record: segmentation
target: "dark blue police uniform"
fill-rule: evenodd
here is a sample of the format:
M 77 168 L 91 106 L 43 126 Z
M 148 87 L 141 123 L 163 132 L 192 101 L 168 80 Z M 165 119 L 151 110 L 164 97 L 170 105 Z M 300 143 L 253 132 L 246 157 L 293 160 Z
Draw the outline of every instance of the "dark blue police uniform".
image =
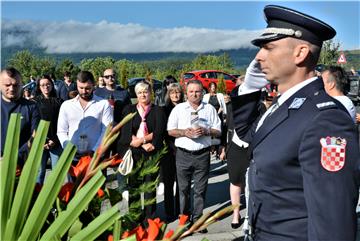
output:
M 249 173 L 249 187 L 250 191 L 249 206 L 249 217 L 255 240 L 300 240 L 355 240 L 356 228 L 356 208 L 359 190 L 359 166 L 360 160 L 359 145 L 354 124 L 343 106 L 325 93 L 322 80 L 316 79 L 303 87 L 281 104 L 279 108 L 266 118 L 260 127 L 255 132 L 260 113 L 257 108 L 257 104 L 260 97 L 260 91 L 232 98 L 235 131 L 241 139 L 251 144 L 249 148 L 251 159 Z M 329 28 L 317 20 L 308 24 L 308 16 L 300 14 L 295 11 L 275 6 L 269 6 L 264 9 L 267 21 L 271 22 L 274 13 L 286 17 L 286 21 L 302 25 L 302 30 L 296 36 L 306 36 L 304 40 L 314 37 L 312 32 L 306 33 L 306 28 Z M 290 32 L 279 30 L 281 36 L 277 36 L 277 29 L 272 34 L 268 32 L 260 38 L 252 42 L 256 45 L 261 45 L 263 41 L 271 41 L 286 36 Z M 278 18 L 276 23 L 271 23 L 271 28 L 276 28 L 279 23 Z M 285 24 L 288 27 L 295 27 Z
M 247 123 L 244 113 L 252 113 L 253 119 L 256 115 L 257 98 L 260 98 L 260 91 L 255 93 L 232 98 L 236 130 L 238 135 L 250 144 L 250 148 L 252 160 L 250 164 L 249 177 L 250 201 L 249 203 L 250 221 L 258 240 L 355 240 L 356 216 L 355 210 L 358 198 L 358 181 L 359 175 L 356 170 L 359 163 L 359 151 L 354 124 L 346 111 L 338 106 L 336 101 L 325 93 L 322 80 L 318 79 L 301 89 L 279 107 L 271 116 L 267 117 L 261 127 L 254 134 L 254 128 L 249 129 L 252 117 Z M 324 168 L 321 163 L 322 146 L 319 140 L 328 137 L 339 137 L 346 140 L 345 155 L 345 163 L 340 171 L 330 171 Z M 298 108 L 289 108 L 296 98 L 305 98 L 304 103 Z

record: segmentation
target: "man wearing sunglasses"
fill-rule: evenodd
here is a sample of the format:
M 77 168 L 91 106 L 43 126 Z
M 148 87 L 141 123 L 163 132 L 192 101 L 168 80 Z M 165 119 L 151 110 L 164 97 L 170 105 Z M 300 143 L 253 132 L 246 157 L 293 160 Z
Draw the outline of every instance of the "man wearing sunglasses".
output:
M 126 105 L 131 104 L 130 96 L 127 90 L 123 89 L 121 86 L 116 84 L 117 83 L 116 74 L 114 70 L 110 68 L 104 71 L 103 76 L 105 84 L 105 88 L 97 88 L 94 93 L 96 95 L 109 100 L 109 103 L 113 106 L 114 110 L 114 121 L 118 123 L 121 119 L 121 114 L 122 110 Z

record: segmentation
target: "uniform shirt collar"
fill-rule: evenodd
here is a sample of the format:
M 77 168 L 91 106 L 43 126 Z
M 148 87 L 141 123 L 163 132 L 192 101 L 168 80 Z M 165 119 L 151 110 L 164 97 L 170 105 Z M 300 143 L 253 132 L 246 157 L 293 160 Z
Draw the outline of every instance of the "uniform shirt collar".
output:
M 280 97 L 279 97 L 277 101 L 278 101 L 279 106 L 281 105 L 294 94 L 299 90 L 303 88 L 304 87 L 317 79 L 318 77 L 317 78 L 316 76 L 301 82 L 287 90 L 286 92 L 282 93 Z

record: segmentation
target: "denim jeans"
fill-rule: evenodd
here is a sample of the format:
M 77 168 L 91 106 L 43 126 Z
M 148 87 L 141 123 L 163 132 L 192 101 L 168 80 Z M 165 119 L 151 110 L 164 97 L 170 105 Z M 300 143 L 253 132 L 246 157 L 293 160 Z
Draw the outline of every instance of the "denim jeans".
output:
M 58 146 L 54 148 L 49 150 L 44 150 L 41 162 L 41 165 L 39 170 L 37 179 L 37 183 L 43 184 L 45 179 L 46 172 L 46 168 L 47 162 L 50 157 L 51 161 L 51 165 L 52 169 L 54 169 L 62 152 L 62 150 L 61 146 Z

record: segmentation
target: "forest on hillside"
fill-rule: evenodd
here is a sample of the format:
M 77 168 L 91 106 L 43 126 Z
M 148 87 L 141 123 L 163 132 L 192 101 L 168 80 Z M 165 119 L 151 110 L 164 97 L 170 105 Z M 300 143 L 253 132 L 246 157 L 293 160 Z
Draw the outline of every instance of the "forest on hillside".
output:
M 7 57 L 6 63 L 1 63 L 5 66 L 12 66 L 18 69 L 22 73 L 25 84 L 30 78 L 30 76 L 37 77 L 46 74 L 54 74 L 58 79 L 62 79 L 65 71 L 70 72 L 74 79 L 80 70 L 87 70 L 91 71 L 96 79 L 100 76 L 106 68 L 114 68 L 118 74 L 118 79 L 121 85 L 127 87 L 127 79 L 135 77 L 144 77 L 151 79 L 163 80 L 168 75 L 172 75 L 179 79 L 183 73 L 194 70 L 209 69 L 213 69 L 223 71 L 230 74 L 244 74 L 248 63 L 250 63 L 256 54 L 257 49 L 249 50 L 239 50 L 234 52 L 228 51 L 206 54 L 174 53 L 171 55 L 161 54 L 157 57 L 153 54 L 144 55 L 138 54 L 136 59 L 129 58 L 130 55 L 121 54 L 115 55 L 95 54 L 89 55 L 83 54 L 81 59 L 75 60 L 69 55 L 64 55 L 61 57 L 48 54 L 43 54 L 29 49 L 15 52 L 10 56 Z M 330 65 L 336 65 L 337 60 L 341 53 L 340 48 L 340 44 L 330 40 L 324 43 L 319 61 L 319 64 Z M 360 69 L 360 50 L 355 50 L 351 51 L 343 51 L 348 62 L 342 66 L 347 70 L 351 68 L 358 70 Z M 239 65 L 240 58 L 242 65 Z

